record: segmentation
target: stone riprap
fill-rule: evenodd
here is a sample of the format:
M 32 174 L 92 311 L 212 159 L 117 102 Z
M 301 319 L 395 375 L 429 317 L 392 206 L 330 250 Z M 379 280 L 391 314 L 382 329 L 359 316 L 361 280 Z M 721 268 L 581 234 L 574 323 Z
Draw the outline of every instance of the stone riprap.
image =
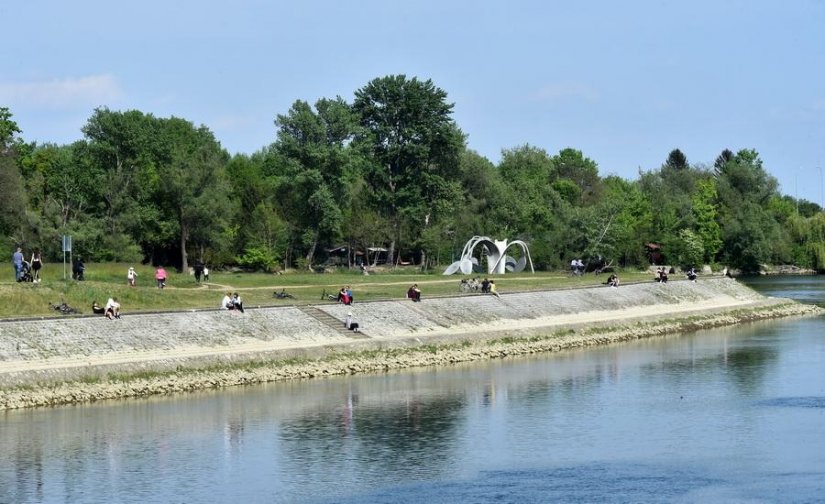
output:
M 99 316 L 0 322 L 0 388 L 75 380 L 88 381 L 115 373 L 161 372 L 264 361 L 322 357 L 331 353 L 410 347 L 551 333 L 567 328 L 625 325 L 634 321 L 664 322 L 672 317 L 688 317 L 693 313 L 719 313 L 789 302 L 766 297 L 735 281 L 723 277 L 696 282 L 644 283 L 630 285 L 501 294 L 435 298 L 414 302 L 405 300 L 356 303 L 351 306 L 335 304 L 248 309 L 244 314 L 219 310 L 147 314 L 125 314 L 121 320 L 108 320 Z M 341 330 L 343 321 L 350 311 L 363 330 L 360 334 Z

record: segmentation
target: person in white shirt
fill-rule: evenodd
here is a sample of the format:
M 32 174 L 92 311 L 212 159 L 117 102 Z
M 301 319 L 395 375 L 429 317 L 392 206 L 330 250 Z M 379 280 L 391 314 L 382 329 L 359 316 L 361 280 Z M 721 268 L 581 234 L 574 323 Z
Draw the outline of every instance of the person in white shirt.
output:
M 136 278 L 138 275 L 135 270 L 134 267 L 130 267 L 127 273 L 127 280 L 128 284 L 130 287 L 134 287 L 136 282 Z
M 239 312 L 244 313 L 243 303 L 241 298 L 238 293 L 234 293 L 232 299 L 233 308 L 236 310 L 241 311 Z
M 120 305 L 116 298 L 109 298 L 106 304 L 104 313 L 107 319 L 111 319 L 120 318 Z
M 234 308 L 233 300 L 232 299 L 231 295 L 228 291 L 223 298 L 222 302 L 221 303 L 221 309 L 228 310 L 230 310 Z

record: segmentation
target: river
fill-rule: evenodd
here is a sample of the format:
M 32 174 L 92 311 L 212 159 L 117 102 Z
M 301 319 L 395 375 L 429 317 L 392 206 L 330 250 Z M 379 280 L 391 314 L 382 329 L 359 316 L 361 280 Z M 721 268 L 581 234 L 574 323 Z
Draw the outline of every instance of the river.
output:
M 154 398 L 0 413 L 0 502 L 155 502 L 376 503 L 675 502 L 812 502 L 825 501 L 825 317 L 780 320 L 543 356 L 382 374 L 298 381 Z M 825 305 L 825 282 L 819 277 L 775 277 L 752 280 L 754 287 L 766 293 Z

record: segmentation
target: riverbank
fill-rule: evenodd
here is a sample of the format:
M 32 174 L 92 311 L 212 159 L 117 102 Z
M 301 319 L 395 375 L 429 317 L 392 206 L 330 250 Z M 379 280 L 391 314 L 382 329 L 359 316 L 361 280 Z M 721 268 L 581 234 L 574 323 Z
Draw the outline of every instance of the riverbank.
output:
M 292 379 L 445 364 L 590 346 L 764 319 L 822 313 L 823 309 L 782 299 L 764 297 L 733 279 L 716 278 L 698 282 L 642 283 L 615 288 L 602 287 L 505 294 L 498 298 L 491 296 L 471 296 L 424 299 L 420 304 L 402 300 L 359 303 L 349 307 L 333 304 L 249 310 L 244 314 L 221 311 L 180 312 L 127 316 L 114 322 L 97 317 L 62 320 L 9 321 L 0 323 L 0 410 L 150 395 Z M 343 320 L 350 311 L 364 330 L 356 334 L 343 329 Z

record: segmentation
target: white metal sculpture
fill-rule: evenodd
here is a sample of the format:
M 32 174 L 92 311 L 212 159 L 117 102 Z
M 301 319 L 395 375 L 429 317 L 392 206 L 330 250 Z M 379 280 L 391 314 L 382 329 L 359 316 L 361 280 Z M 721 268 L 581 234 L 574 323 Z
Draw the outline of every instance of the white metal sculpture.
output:
M 474 249 L 480 244 L 486 253 L 488 274 L 503 274 L 507 271 L 516 272 L 523 271 L 528 262 L 533 273 L 534 269 L 527 244 L 520 240 L 516 240 L 508 243 L 507 240 L 494 240 L 485 236 L 473 236 L 465 245 L 459 260 L 447 267 L 443 274 L 450 275 L 459 271 L 466 275 L 470 274 L 474 271 L 480 271 L 480 266 L 477 259 L 473 255 Z M 522 253 L 519 259 L 506 255 L 506 250 L 513 245 L 521 247 Z

